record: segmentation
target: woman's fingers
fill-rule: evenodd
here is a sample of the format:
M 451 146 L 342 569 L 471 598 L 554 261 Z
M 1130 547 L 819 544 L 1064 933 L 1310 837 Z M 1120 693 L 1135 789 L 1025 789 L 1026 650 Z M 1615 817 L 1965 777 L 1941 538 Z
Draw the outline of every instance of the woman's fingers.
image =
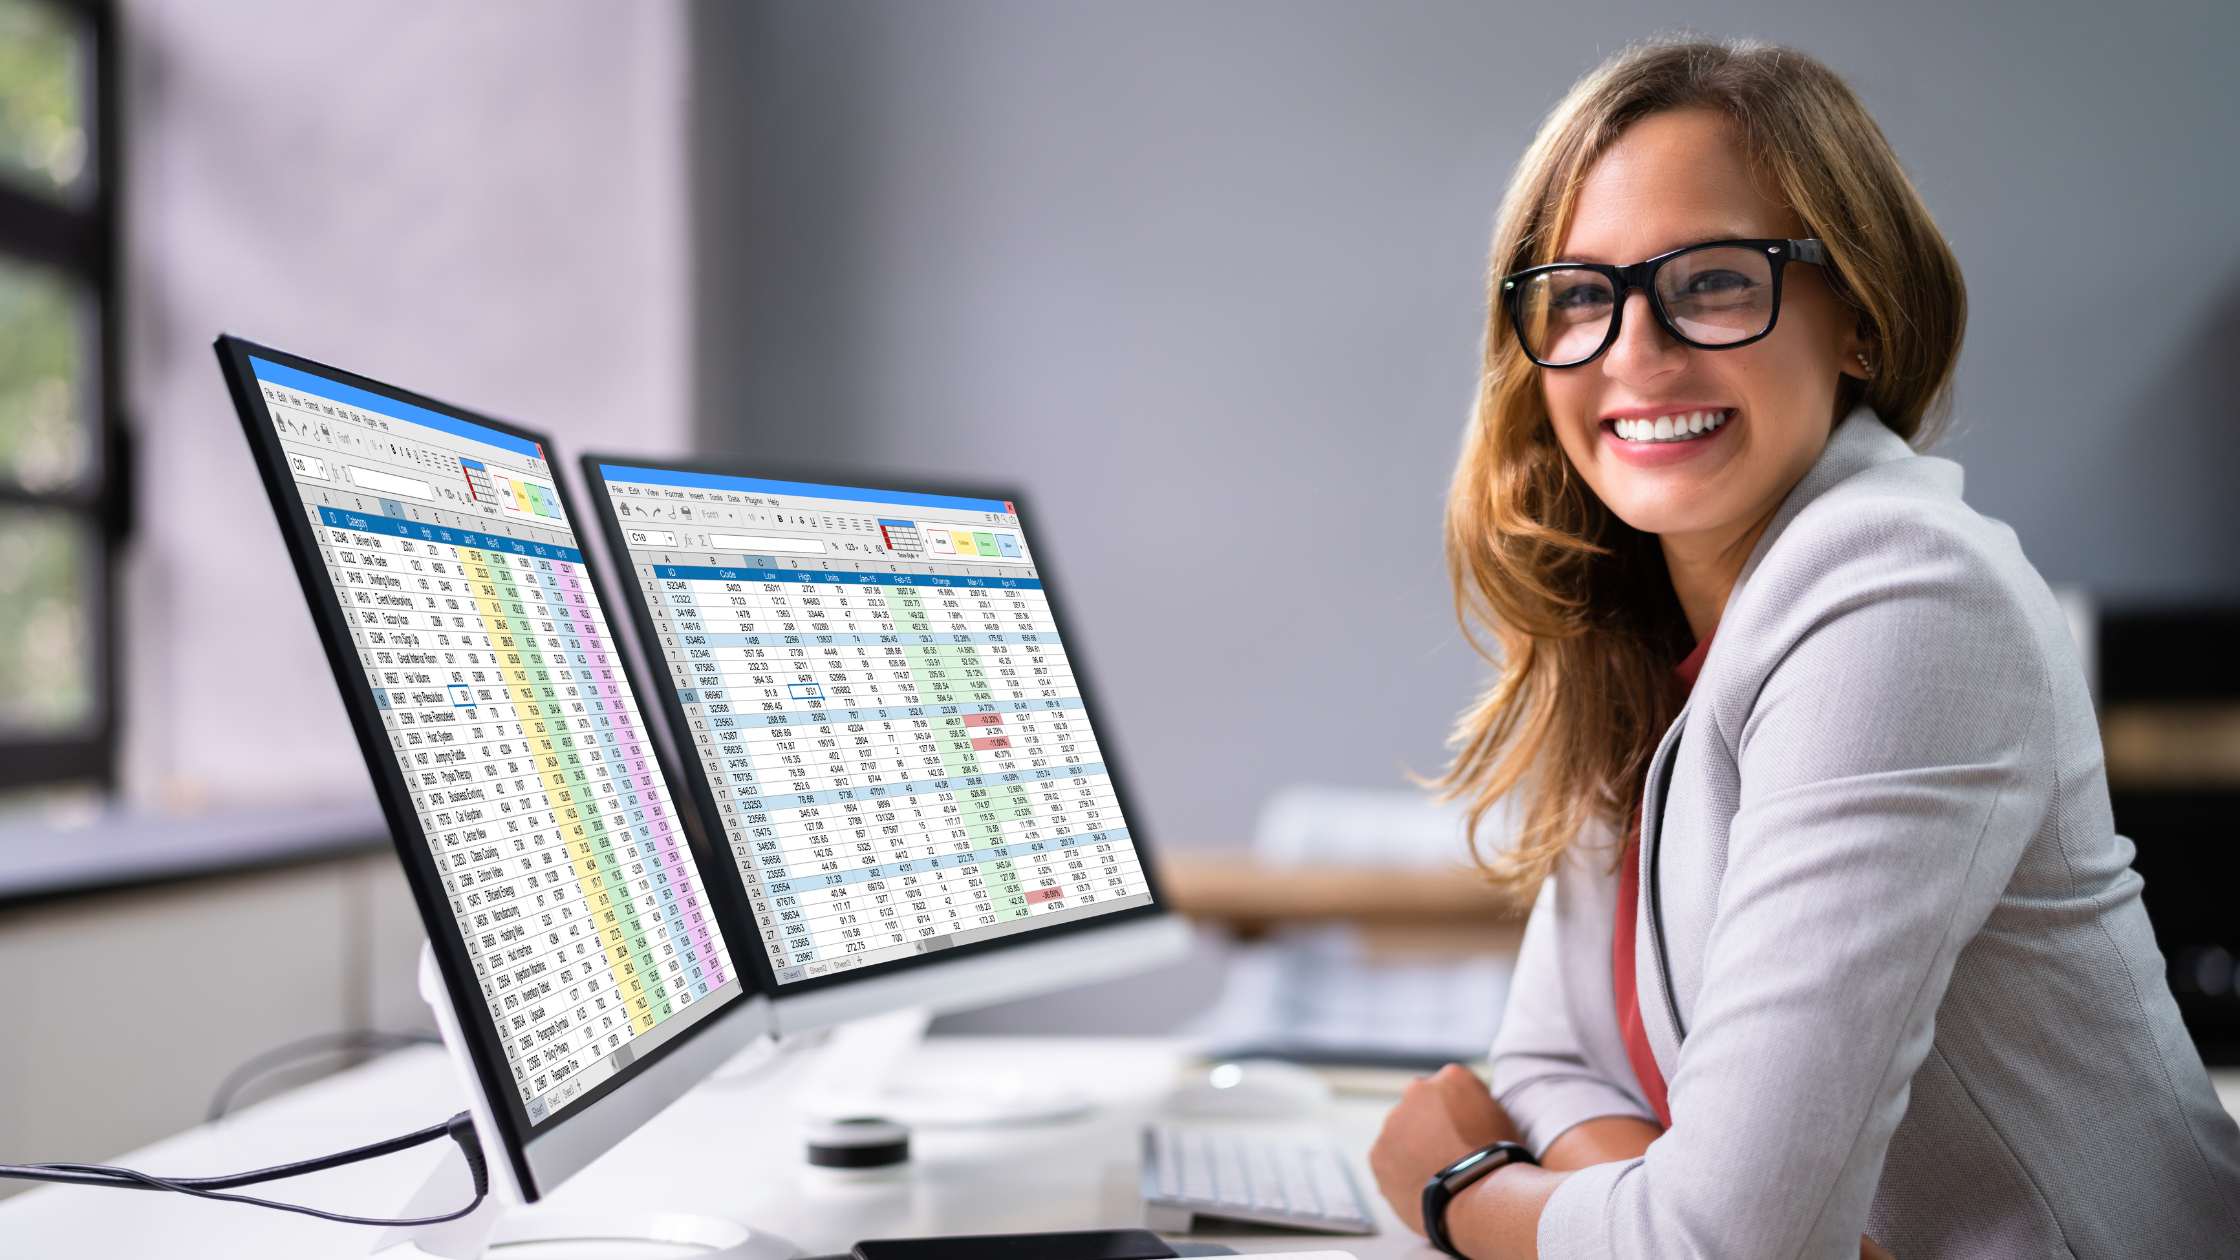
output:
M 1445 1091 L 1436 1078 L 1420 1078 L 1407 1084 L 1399 1103 L 1388 1114 L 1369 1156 L 1369 1165 L 1383 1195 L 1404 1222 L 1421 1232 L 1420 1203 L 1422 1188 L 1431 1175 L 1484 1142 L 1473 1143 L 1455 1124 Z

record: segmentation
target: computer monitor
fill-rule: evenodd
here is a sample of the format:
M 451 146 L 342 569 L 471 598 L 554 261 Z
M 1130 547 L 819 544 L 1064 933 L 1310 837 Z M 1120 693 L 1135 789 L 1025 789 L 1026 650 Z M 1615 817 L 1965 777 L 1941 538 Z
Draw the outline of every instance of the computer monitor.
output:
M 770 993 L 780 1031 L 791 1032 L 904 1006 L 955 1010 L 1135 972 L 1183 957 L 1189 933 L 1162 902 L 1159 881 L 1050 574 L 1029 535 L 1030 513 L 1017 490 L 946 485 L 913 478 L 742 461 L 678 461 L 589 454 L 581 462 L 651 673 L 666 673 L 661 692 L 691 794 L 731 855 L 753 925 L 736 943 Z
M 727 865 L 678 811 L 638 699 L 643 690 L 612 639 L 604 587 L 584 562 L 567 493 L 540 434 L 288 354 L 224 336 L 218 356 L 373 779 L 441 975 L 437 1013 L 466 1078 L 499 1200 L 534 1201 L 631 1132 L 769 1027 L 768 1003 L 726 924 L 740 922 Z

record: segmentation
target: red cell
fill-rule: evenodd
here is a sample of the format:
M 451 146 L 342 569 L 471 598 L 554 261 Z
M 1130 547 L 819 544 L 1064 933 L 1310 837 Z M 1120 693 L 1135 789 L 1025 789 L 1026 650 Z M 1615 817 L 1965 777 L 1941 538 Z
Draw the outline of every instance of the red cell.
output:
M 978 726 L 1001 725 L 1003 721 L 1002 715 L 996 714 L 974 714 L 965 716 L 964 721 L 967 726 Z
M 971 740 L 972 745 L 975 750 L 985 750 L 1012 747 L 1008 737 L 1001 736 L 977 738 Z
M 1059 898 L 1064 895 L 1064 889 L 1059 887 L 1034 890 L 1026 895 L 1026 899 L 1029 904 L 1034 904 Z

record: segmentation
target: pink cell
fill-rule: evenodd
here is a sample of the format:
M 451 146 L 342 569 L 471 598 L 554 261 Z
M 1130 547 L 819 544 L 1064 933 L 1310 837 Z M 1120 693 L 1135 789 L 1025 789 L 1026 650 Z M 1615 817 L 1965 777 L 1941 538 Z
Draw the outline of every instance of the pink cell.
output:
M 1026 901 L 1030 904 L 1035 904 L 1059 898 L 1064 895 L 1064 889 L 1061 887 L 1040 889 L 1029 892 L 1026 896 Z
M 974 750 L 986 750 L 998 748 L 1007 748 L 1011 746 L 1011 742 L 1007 737 L 1001 736 L 975 738 L 971 742 Z
M 967 726 L 980 726 L 1001 725 L 1003 721 L 1003 716 L 996 714 L 973 714 L 965 717 L 964 721 Z

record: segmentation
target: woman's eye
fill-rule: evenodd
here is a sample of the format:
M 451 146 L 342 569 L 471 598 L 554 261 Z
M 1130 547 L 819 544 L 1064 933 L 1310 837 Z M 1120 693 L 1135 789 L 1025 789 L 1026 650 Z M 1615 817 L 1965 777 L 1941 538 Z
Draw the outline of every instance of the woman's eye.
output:
M 1713 270 L 1698 273 L 1689 277 L 1681 293 L 1686 296 L 1730 295 L 1746 292 L 1756 286 L 1756 281 L 1740 272 L 1729 270 Z
M 1609 307 L 1610 302 L 1609 291 L 1606 286 L 1582 284 L 1560 288 L 1552 295 L 1551 306 L 1558 311 L 1574 313 Z

